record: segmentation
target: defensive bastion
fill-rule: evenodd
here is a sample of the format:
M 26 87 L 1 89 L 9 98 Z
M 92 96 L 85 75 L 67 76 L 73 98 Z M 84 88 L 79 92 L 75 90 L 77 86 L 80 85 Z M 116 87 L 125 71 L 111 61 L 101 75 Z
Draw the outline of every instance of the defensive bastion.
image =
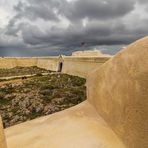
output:
M 64 111 L 23 123 L 3 130 L 1 123 L 0 124 L 0 148 L 147 148 L 148 146 L 148 79 L 148 37 L 142 38 L 144 39 L 139 40 L 132 44 L 112 58 L 95 58 L 69 57 L 25 58 L 0 58 L 0 68 L 11 68 L 17 66 L 36 66 L 57 71 L 61 71 L 65 73 L 81 76 L 87 78 L 87 100 L 80 104 Z

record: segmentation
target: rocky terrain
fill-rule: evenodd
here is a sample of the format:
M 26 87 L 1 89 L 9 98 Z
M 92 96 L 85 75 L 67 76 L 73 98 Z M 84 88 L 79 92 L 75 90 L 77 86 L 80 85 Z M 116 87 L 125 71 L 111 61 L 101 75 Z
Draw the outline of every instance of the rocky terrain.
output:
M 9 69 L 0 69 L 0 77 L 6 77 L 13 76 L 28 75 L 37 74 L 44 73 L 48 73 L 52 71 L 48 70 L 36 67 L 37 66 L 32 66 L 30 67 L 16 67 Z
M 85 100 L 86 98 L 86 94 L 85 79 L 74 76 L 72 76 L 65 74 L 50 74 L 46 76 L 44 76 L 40 75 L 25 79 L 21 79 L 16 82 L 12 83 L 13 82 L 2 85 L 0 85 L 0 113 L 3 119 L 4 126 L 5 128 L 22 122 L 36 118 L 42 116 L 50 114 L 66 109 L 75 105 Z

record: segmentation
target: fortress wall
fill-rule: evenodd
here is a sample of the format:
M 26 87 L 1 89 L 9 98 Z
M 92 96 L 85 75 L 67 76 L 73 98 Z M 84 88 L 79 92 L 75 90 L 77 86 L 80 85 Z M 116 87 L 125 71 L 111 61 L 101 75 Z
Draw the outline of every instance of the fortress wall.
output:
M 58 57 L 51 57 L 47 58 L 38 58 L 37 62 L 37 66 L 41 68 L 44 68 L 48 70 L 57 71 L 58 67 Z
M 23 57 L 24 58 L 16 58 L 16 65 L 21 67 L 25 67 L 36 66 L 37 64 L 37 58 L 29 58 L 31 57 L 27 58 Z
M 65 56 L 63 57 L 36 57 L 30 58 L 25 57 L 9 58 L 0 58 L 0 68 L 12 68 L 18 66 L 22 67 L 37 66 L 41 68 L 44 68 L 49 70 L 56 71 L 59 69 L 59 63 L 61 62 L 63 63 L 62 72 L 65 73 L 73 75 L 75 75 L 86 78 L 89 72 L 90 72 L 97 67 L 100 66 L 108 60 L 111 58 L 107 57 L 74 57 L 68 56 L 70 57 Z
M 11 68 L 16 67 L 16 59 L 14 58 L 0 58 L 0 68 Z
M 63 60 L 64 58 L 64 62 L 62 72 L 65 73 L 73 75 L 77 75 L 78 76 L 84 77 L 86 78 L 89 72 L 90 72 L 96 68 L 100 66 L 108 60 L 111 58 L 105 57 L 91 57 L 93 58 L 87 57 L 64 57 Z
M 89 75 L 87 84 L 88 92 L 87 91 L 88 100 L 97 110 L 98 112 L 113 130 L 121 139 L 123 141 L 127 148 L 146 148 L 148 145 L 148 37 L 145 38 L 134 43 L 129 46 L 124 50 L 111 59 L 98 69 L 97 69 Z
M 17 57 L 19 58 L 0 58 L 0 68 L 12 68 L 18 66 L 24 67 L 35 66 L 37 65 L 37 58 L 23 58 L 25 57 L 21 58 Z

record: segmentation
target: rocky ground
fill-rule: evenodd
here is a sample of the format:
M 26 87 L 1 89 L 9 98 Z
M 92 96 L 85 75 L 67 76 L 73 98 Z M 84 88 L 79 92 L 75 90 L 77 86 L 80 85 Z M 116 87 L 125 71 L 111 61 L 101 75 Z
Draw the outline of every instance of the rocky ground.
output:
M 24 80 L 20 79 L 20 81 L 13 83 L 12 82 L 7 84 L 3 85 L 0 86 L 0 113 L 3 119 L 4 126 L 5 128 L 22 122 L 36 118 L 42 116 L 50 114 L 66 109 L 75 105 L 85 100 L 86 98 L 86 94 L 85 79 L 74 76 L 72 76 L 65 74 L 50 74 L 46 76 L 35 76 L 31 78 L 28 78 Z
M 45 73 L 52 72 L 50 71 L 45 69 L 39 68 L 35 66 L 30 66 L 32 67 L 16 67 L 9 69 L 0 69 L 0 77 L 6 77 L 13 76 L 28 75 L 36 74 Z

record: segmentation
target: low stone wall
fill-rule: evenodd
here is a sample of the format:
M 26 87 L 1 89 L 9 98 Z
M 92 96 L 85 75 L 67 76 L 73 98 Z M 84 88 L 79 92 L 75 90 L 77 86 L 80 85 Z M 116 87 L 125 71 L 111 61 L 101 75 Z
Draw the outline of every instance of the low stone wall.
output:
M 58 63 L 58 57 L 49 57 L 47 58 L 38 58 L 36 66 L 42 68 L 49 70 L 56 71 L 58 70 L 58 65 L 59 61 Z
M 36 66 L 37 64 L 37 62 L 38 58 L 15 58 L 16 62 L 16 66 L 25 67 Z
M 65 73 L 73 75 L 75 75 L 79 76 L 84 77 L 86 78 L 88 74 L 98 67 L 99 67 L 111 58 L 105 57 L 91 57 L 93 58 L 85 57 L 65 57 L 62 59 L 64 59 L 62 72 Z
M 21 57 L 23 58 L 19 57 L 17 58 L 0 58 L 0 68 L 7 68 L 5 69 L 9 68 L 7 69 L 12 68 L 18 66 L 24 67 L 35 66 L 37 65 L 37 58 L 29 58 Z
M 0 58 L 0 68 L 11 68 L 16 67 L 16 59 L 14 58 Z

